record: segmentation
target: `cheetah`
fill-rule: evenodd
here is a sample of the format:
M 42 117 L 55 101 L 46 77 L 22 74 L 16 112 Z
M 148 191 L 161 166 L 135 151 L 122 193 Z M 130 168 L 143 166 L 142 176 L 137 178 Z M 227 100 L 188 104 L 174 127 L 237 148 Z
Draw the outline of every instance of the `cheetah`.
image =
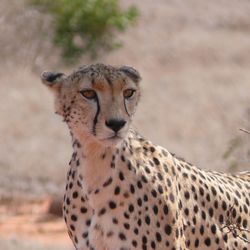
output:
M 69 75 L 56 72 L 44 72 L 41 76 L 42 82 L 54 93 L 56 113 L 62 116 L 69 128 L 72 138 L 73 152 L 67 177 L 66 190 L 63 203 L 63 213 L 69 235 L 74 245 L 76 250 L 106 250 L 161 249 L 182 250 L 186 249 L 241 250 L 250 250 L 250 171 L 233 175 L 219 172 L 202 170 L 175 156 L 162 147 L 154 144 L 131 128 L 131 124 L 140 96 L 140 85 L 141 77 L 138 71 L 131 67 L 127 66 L 116 67 L 102 64 L 94 64 L 81 67 Z

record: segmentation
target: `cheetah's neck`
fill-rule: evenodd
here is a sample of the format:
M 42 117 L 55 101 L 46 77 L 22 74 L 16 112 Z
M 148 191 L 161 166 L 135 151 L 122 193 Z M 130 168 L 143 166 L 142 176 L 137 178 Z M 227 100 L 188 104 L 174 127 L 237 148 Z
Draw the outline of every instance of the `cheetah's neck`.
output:
M 120 156 L 121 148 L 125 149 L 125 145 L 127 145 L 127 140 L 125 140 L 117 146 L 111 147 L 106 147 L 96 141 L 86 138 L 80 141 L 73 138 L 73 154 L 70 163 L 72 169 L 76 170 L 83 180 L 83 189 L 88 194 L 93 192 L 97 192 L 109 179 L 114 173 L 118 171 L 115 163 Z

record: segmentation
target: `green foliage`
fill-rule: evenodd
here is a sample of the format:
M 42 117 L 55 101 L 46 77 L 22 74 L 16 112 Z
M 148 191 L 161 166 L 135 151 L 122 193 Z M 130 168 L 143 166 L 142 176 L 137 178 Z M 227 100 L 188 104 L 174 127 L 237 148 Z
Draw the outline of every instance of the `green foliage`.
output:
M 132 6 L 125 10 L 121 9 L 118 4 L 118 0 L 52 0 L 54 1 L 46 0 L 31 0 L 32 4 L 41 7 L 41 10 L 51 13 L 53 15 L 55 27 L 55 35 L 54 39 L 55 43 L 62 47 L 63 51 L 63 57 L 68 60 L 72 61 L 78 58 L 82 53 L 89 53 L 93 56 L 97 56 L 100 49 L 106 50 L 110 50 L 120 45 L 115 38 L 117 31 L 122 32 L 131 24 L 134 23 L 138 15 L 136 7 Z

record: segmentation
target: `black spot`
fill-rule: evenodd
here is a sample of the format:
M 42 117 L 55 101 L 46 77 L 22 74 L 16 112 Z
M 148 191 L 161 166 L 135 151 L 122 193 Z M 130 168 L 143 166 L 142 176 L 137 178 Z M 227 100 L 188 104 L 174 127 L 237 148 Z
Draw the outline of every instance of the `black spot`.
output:
M 163 193 L 163 189 L 161 185 L 158 185 L 158 191 L 161 195 Z
M 115 209 L 116 207 L 116 203 L 112 201 L 109 202 L 109 206 L 111 209 Z
M 105 183 L 104 181 L 103 187 L 105 187 L 111 184 L 113 180 L 111 176 Z
M 228 237 L 226 233 L 223 237 L 223 239 L 226 243 L 228 241 Z
M 145 221 L 147 225 L 150 225 L 150 218 L 151 217 L 147 216 L 145 217 Z
M 148 182 L 147 178 L 143 175 L 142 174 L 142 178 L 141 178 L 144 183 L 148 183 Z
M 75 215 L 71 215 L 71 220 L 73 221 L 77 221 L 77 216 Z
M 142 206 L 142 202 L 141 198 L 138 198 L 137 201 L 138 206 L 142 207 L 140 206 Z
M 78 192 L 76 191 L 74 191 L 72 195 L 75 200 L 78 196 Z
M 142 238 L 142 243 L 145 244 L 147 244 L 147 238 L 144 234 Z
M 137 242 L 138 241 L 134 240 L 133 239 L 132 244 L 134 247 L 137 247 Z
M 117 195 L 120 193 L 120 188 L 121 187 L 117 186 L 114 191 L 114 194 Z
M 118 222 L 117 218 L 114 217 L 112 220 L 113 224 L 118 224 Z
M 214 208 L 217 209 L 218 207 L 218 201 L 216 199 L 214 202 Z
M 155 157 L 153 157 L 153 160 L 156 165 L 159 165 L 160 164 L 159 160 Z
M 70 199 L 67 197 L 66 201 L 67 205 L 70 205 Z
M 78 243 L 78 239 L 75 235 L 74 240 L 77 245 Z
M 245 213 L 248 214 L 248 209 L 246 205 L 244 203 L 243 208 Z
M 222 214 L 219 216 L 219 222 L 222 224 L 224 222 L 224 218 Z
M 236 209 L 234 207 L 232 211 L 231 214 L 232 212 L 232 217 L 235 218 L 236 218 L 237 214 Z M 229 213 L 229 211 L 227 212 Z M 227 215 L 229 216 L 229 214 Z
M 142 187 L 142 185 L 140 181 L 137 181 L 137 186 L 140 190 Z
M 196 177 L 194 174 L 191 174 L 191 179 L 194 181 L 196 181 L 197 178 Z
M 146 165 L 145 169 L 146 173 L 150 174 L 152 172 L 150 170 Z
M 203 220 L 206 220 L 206 214 L 203 210 L 201 213 Z
M 210 202 L 210 195 L 208 193 L 206 196 L 207 201 Z
M 130 217 L 128 213 L 126 212 L 124 212 L 124 217 L 127 219 L 131 218 Z
M 168 168 L 166 164 L 164 163 L 163 165 L 165 173 L 168 173 Z
M 163 181 L 163 177 L 161 173 L 159 171 L 157 174 L 159 180 L 162 181 Z
M 130 191 L 132 194 L 135 193 L 135 189 L 133 185 L 134 184 L 130 184 Z
M 246 219 L 244 219 L 242 223 L 243 227 L 246 228 L 247 228 L 247 224 L 248 224 Z
M 156 235 L 156 240 L 159 242 L 163 241 L 162 240 L 162 238 L 159 232 L 156 232 L 155 237 Z
M 87 212 L 87 208 L 85 207 L 81 207 L 80 209 L 81 213 L 86 213 Z
M 89 218 L 86 222 L 86 225 L 89 226 L 90 226 L 91 222 L 91 220 Z
M 184 212 L 186 215 L 187 217 L 189 214 L 189 210 L 190 209 L 186 208 L 185 207 Z
M 155 152 L 155 148 L 154 147 L 150 147 L 149 149 L 152 153 Z
M 213 224 L 211 227 L 211 232 L 214 234 L 216 234 L 216 226 Z
M 169 197 L 170 200 L 173 204 L 175 200 L 173 193 L 171 193 L 170 192 Z
M 134 206 L 131 204 L 130 203 L 128 210 L 129 208 L 129 212 L 132 213 L 134 210 Z
M 194 244 L 196 248 L 199 246 L 199 239 L 198 238 L 195 240 L 195 244 Z
M 194 207 L 194 212 L 197 213 L 198 211 L 198 206 L 196 204 Z
M 199 191 L 201 196 L 205 195 L 204 194 L 204 190 L 201 186 L 199 189 Z
M 107 236 L 108 237 L 114 236 L 112 235 L 114 234 L 113 231 L 108 231 Z
M 176 238 L 179 238 L 179 230 L 180 229 L 176 228 Z
M 172 230 L 171 226 L 167 224 L 166 226 L 165 224 L 165 233 L 168 235 L 170 235 L 172 231 Z
M 167 205 L 164 205 L 163 207 L 163 211 L 165 215 L 168 215 L 169 210 Z
M 83 238 L 87 238 L 88 236 L 88 232 L 84 232 L 82 235 Z
M 212 185 L 211 190 L 213 195 L 216 196 L 217 195 L 217 191 L 216 190 Z
M 222 208 L 225 212 L 227 209 L 227 205 L 225 201 L 222 201 Z
M 189 247 L 191 242 L 189 241 L 191 240 L 186 240 L 185 245 L 186 243 L 186 247 Z
M 179 200 L 178 206 L 179 210 L 181 210 L 183 206 L 181 200 Z
M 126 236 L 122 233 L 119 233 L 119 237 L 122 241 L 126 240 Z
M 98 215 L 100 216 L 106 213 L 106 209 L 104 208 L 103 208 L 99 211 Z
M 141 227 L 142 222 L 141 219 L 138 219 L 137 223 L 139 227 L 140 225 Z
M 125 161 L 125 159 L 124 155 L 121 155 L 121 159 L 124 163 Z
M 210 207 L 208 211 L 211 218 L 212 216 L 213 218 L 213 208 Z
M 200 234 L 203 235 L 204 233 L 204 226 L 202 224 L 200 227 Z
M 157 196 L 157 192 L 153 189 L 151 192 L 152 196 L 156 198 Z
M 188 191 L 187 190 L 184 194 L 185 198 L 188 200 L 190 197 L 190 195 Z
M 119 179 L 122 181 L 125 179 L 123 174 L 120 170 L 119 175 Z
M 158 208 L 155 204 L 153 207 L 154 214 L 157 215 L 158 213 Z

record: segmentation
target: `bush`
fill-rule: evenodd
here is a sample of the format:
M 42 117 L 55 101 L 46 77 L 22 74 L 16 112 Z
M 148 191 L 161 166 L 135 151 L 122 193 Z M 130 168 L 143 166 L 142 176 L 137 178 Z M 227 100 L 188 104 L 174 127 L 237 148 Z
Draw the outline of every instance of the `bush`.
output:
M 90 53 L 91 56 L 97 56 L 99 49 L 110 50 L 121 45 L 115 38 L 117 31 L 123 31 L 136 20 L 138 13 L 136 7 L 132 6 L 126 10 L 122 10 L 119 6 L 117 0 L 52 0 L 54 1 L 46 0 L 31 0 L 32 4 L 41 7 L 41 10 L 48 12 L 52 14 L 55 26 L 55 33 L 54 40 L 56 44 L 62 47 L 63 51 L 63 57 L 70 61 L 77 59 L 82 53 Z

